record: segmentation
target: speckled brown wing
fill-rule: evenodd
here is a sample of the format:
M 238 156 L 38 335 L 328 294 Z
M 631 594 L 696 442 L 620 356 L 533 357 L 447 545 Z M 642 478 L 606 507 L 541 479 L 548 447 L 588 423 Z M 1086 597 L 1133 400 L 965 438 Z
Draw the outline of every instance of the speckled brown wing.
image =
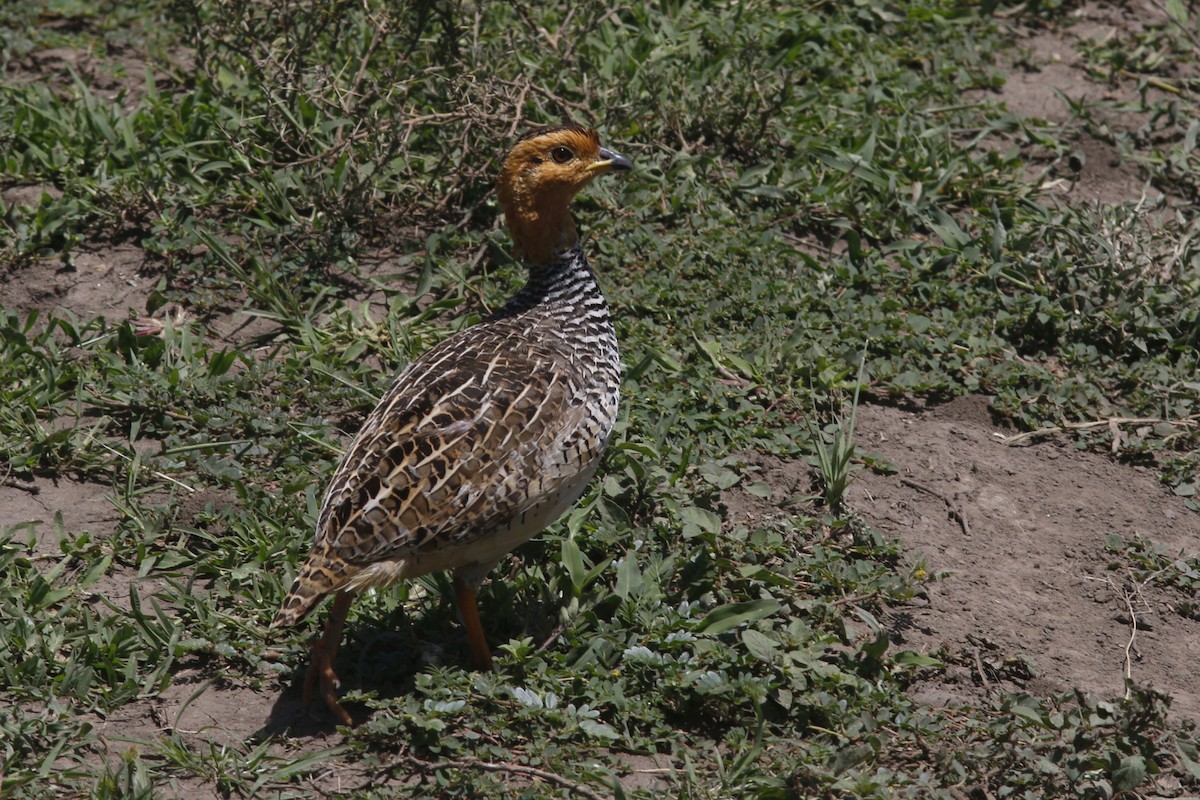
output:
M 464 546 L 493 530 L 498 522 L 509 520 L 554 488 L 555 479 L 564 477 L 552 465 L 557 438 L 579 428 L 570 397 L 575 391 L 565 376 L 561 354 L 541 345 L 525 343 L 518 357 L 495 348 L 480 349 L 478 341 L 469 353 L 461 353 L 447 372 L 438 367 L 433 377 L 418 370 L 404 380 L 399 390 L 382 402 L 347 455 L 346 464 L 331 487 L 318 534 L 335 554 L 356 565 L 401 557 L 415 550 L 426 551 Z
M 343 588 L 359 589 L 437 570 L 477 565 L 485 572 L 497 559 L 536 532 L 576 498 L 597 464 L 604 445 L 589 446 L 584 371 L 552 337 L 513 336 L 506 319 L 480 325 L 431 349 L 404 371 L 356 436 L 329 487 L 317 527 L 313 550 L 273 624 L 286 626 L 300 620 L 326 593 Z

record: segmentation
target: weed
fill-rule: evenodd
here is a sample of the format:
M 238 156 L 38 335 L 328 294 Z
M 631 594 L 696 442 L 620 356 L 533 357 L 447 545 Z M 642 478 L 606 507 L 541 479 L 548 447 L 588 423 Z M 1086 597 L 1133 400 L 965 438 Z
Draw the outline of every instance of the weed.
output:
M 1200 781 L 1195 730 L 1170 727 L 1153 692 L 1134 691 L 1123 701 L 999 694 L 983 708 L 925 708 L 906 694 L 912 680 L 943 665 L 891 644 L 884 616 L 919 589 L 898 545 L 859 523 L 845 497 L 857 463 L 856 413 L 863 398 L 930 401 L 978 391 L 1020 427 L 1071 431 L 1078 444 L 1153 465 L 1176 494 L 1192 500 L 1200 480 L 1197 364 L 1199 261 L 1190 211 L 1138 205 L 1087 209 L 1043 205 L 1026 159 L 1069 160 L 1072 130 L 1101 127 L 1101 107 L 1080 100 L 1069 132 L 1018 119 L 987 100 L 1010 42 L 1000 27 L 1034 14 L 1041 24 L 1062 24 L 1064 4 L 845 3 L 504 4 L 154 0 L 96 4 L 15 0 L 0 10 L 0 448 L 6 492 L 82 484 L 103 495 L 117 520 L 100 529 L 52 519 L 0 519 L 0 795 L 152 797 L 191 789 L 241 796 L 350 792 L 357 796 L 898 797 L 1088 797 L 1135 793 L 1167 774 L 1188 788 Z M 290 720 L 304 637 L 270 639 L 266 627 L 307 546 L 323 487 L 349 435 L 412 356 L 494 308 L 523 277 L 498 229 L 490 187 L 503 143 L 529 126 L 567 118 L 598 126 L 636 160 L 635 180 L 590 190 L 577 212 L 616 317 L 625 363 L 623 418 L 600 475 L 575 509 L 516 554 L 481 591 L 498 671 L 466 672 L 445 580 L 433 575 L 358 602 L 339 664 L 347 701 L 371 716 L 327 750 Z M 1146 130 L 1108 135 L 1184 202 L 1200 188 L 1192 94 L 1146 92 Z M 1082 48 L 1093 70 L 1163 83 L 1194 53 L 1186 8 L 1168 3 L 1174 23 Z M 1110 542 L 1114 561 L 1136 581 L 1169 590 L 1179 614 L 1195 619 L 1195 562 L 1137 542 Z M 111 311 L 128 293 L 79 304 L 77 288 L 120 281 L 83 272 L 80 254 L 134 248 L 150 287 L 126 320 Z M 744 454 L 815 460 L 822 477 L 821 507 L 777 496 Z M 189 727 L 206 701 L 227 692 L 272 699 L 252 724 L 228 711 Z M 169 707 L 167 723 L 134 739 L 111 731 Z M 728 507 L 734 491 L 756 498 L 771 513 L 737 518 Z M 1096 419 L 1152 419 L 1156 422 L 1089 426 Z
M 865 360 L 860 360 L 854 393 L 851 403 L 849 420 L 837 419 L 826 428 L 821 428 L 810 422 L 811 439 L 814 450 L 813 458 L 818 469 L 818 478 L 821 484 L 824 504 L 836 516 L 841 517 L 846 515 L 845 494 L 851 479 L 852 458 L 855 454 L 854 437 L 860 393 L 865 369 Z

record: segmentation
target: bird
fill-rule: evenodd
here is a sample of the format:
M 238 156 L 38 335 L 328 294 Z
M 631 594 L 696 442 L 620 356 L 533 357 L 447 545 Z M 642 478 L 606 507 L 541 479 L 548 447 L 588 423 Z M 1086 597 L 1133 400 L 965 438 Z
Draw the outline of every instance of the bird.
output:
M 620 391 L 620 356 L 609 307 L 585 254 L 569 206 L 575 196 L 598 175 L 632 170 L 631 160 L 601 145 L 597 131 L 571 123 L 534 128 L 516 140 L 503 159 L 496 187 L 499 203 L 517 254 L 529 272 L 527 282 L 499 310 L 428 349 L 401 371 L 350 443 L 328 485 L 318 517 L 312 548 L 271 623 L 272 628 L 294 627 L 328 595 L 334 595 L 325 631 L 314 641 L 304 685 L 304 707 L 319 693 L 332 716 L 349 727 L 354 722 L 338 700 L 339 681 L 334 666 L 348 612 L 356 593 L 439 571 L 449 571 L 473 667 L 491 671 L 493 662 L 478 611 L 477 590 L 488 573 L 509 552 L 544 529 L 577 501 L 597 470 L 616 423 Z

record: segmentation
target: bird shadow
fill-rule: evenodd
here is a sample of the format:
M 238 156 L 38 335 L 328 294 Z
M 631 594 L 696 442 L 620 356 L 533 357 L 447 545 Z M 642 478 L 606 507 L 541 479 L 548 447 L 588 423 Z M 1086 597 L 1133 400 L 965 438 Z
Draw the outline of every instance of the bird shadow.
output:
M 358 690 L 385 701 L 413 693 L 417 675 L 429 667 L 455 667 L 471 670 L 465 634 L 448 579 L 434 596 L 438 598 L 416 614 L 406 613 L 402 606 L 384 610 L 379 604 L 365 604 L 346 627 L 334 667 L 341 682 L 340 696 Z M 532 636 L 537 642 L 550 633 L 558 613 L 533 597 L 518 597 L 501 583 L 493 589 L 485 586 L 480 597 L 481 612 L 493 649 L 515 637 Z M 327 709 L 318 693 L 306 709 L 302 692 L 309 661 L 305 659 L 288 675 L 288 687 L 278 695 L 262 727 L 254 735 L 259 740 L 279 736 L 306 738 L 328 736 L 341 724 Z M 369 720 L 374 712 L 361 703 L 342 701 L 356 727 Z
M 356 727 L 369 719 L 373 712 L 361 703 L 343 700 L 346 693 L 360 691 L 386 701 L 412 692 L 416 675 L 428 664 L 452 665 L 455 653 L 448 651 L 444 662 L 437 638 L 448 637 L 455 627 L 440 614 L 436 614 L 437 622 L 427 620 L 430 615 L 423 616 L 418 626 L 405 622 L 399 631 L 385 622 L 360 617 L 347 627 L 333 667 L 341 683 L 338 694 L 343 706 Z M 317 690 L 307 707 L 304 701 L 304 686 L 309 663 L 306 657 L 287 677 L 287 688 L 280 693 L 257 735 L 262 738 L 284 735 L 300 738 L 323 736 L 333 732 L 341 723 L 328 711 Z M 421 633 L 434 638 L 425 642 L 419 638 Z M 403 628 L 413 628 L 411 634 Z

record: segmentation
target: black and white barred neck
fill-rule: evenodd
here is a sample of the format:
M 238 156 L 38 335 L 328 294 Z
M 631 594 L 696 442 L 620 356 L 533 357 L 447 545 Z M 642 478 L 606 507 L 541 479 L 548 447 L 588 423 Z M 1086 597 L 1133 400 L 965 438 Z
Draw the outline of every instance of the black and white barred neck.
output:
M 595 294 L 603 298 L 599 285 L 580 244 L 576 244 L 570 248 L 557 254 L 555 260 L 548 264 L 529 266 L 529 280 L 494 316 L 504 316 L 519 313 L 546 302 L 557 303 L 571 299 L 575 296 Z
M 599 283 L 583 252 L 581 245 L 577 243 L 569 249 L 561 252 L 552 264 L 531 267 L 528 283 L 493 315 L 495 319 L 519 315 L 534 309 L 544 311 L 552 316 L 564 327 L 564 331 L 582 329 L 594 329 L 599 334 L 603 328 L 610 334 L 615 349 L 616 343 L 608 306 Z
M 552 338 L 568 353 L 582 394 L 603 419 L 604 433 L 594 432 L 605 442 L 615 420 L 620 388 L 620 359 L 616 334 L 605 297 L 579 243 L 560 253 L 552 263 L 530 267 L 529 282 L 486 322 L 506 327 L 514 323 L 534 339 Z

